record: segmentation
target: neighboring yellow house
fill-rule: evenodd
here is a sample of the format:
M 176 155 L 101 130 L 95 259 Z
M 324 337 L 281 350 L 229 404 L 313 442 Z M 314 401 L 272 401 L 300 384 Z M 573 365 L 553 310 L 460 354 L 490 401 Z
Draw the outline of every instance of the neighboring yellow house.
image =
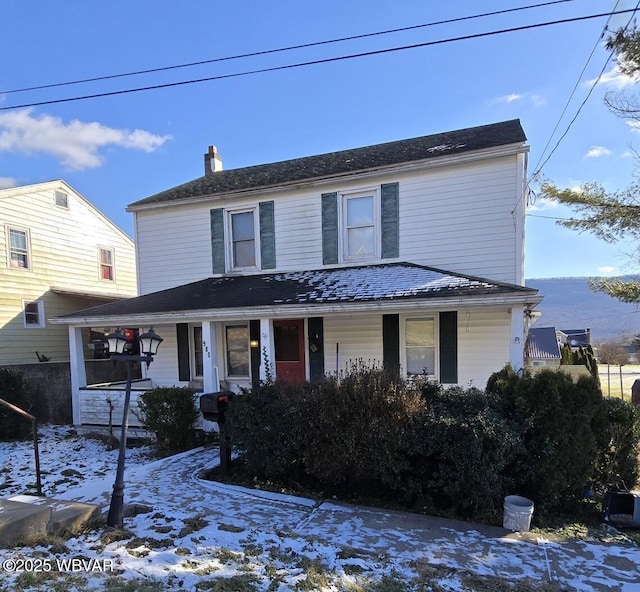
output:
M 122 298 L 135 296 L 137 292 L 134 243 L 132 239 L 63 180 L 0 190 L 0 365 L 31 363 L 50 360 L 60 362 L 69 360 L 69 341 L 67 327 L 49 323 L 48 319 Z M 89 330 L 83 338 L 89 351 Z

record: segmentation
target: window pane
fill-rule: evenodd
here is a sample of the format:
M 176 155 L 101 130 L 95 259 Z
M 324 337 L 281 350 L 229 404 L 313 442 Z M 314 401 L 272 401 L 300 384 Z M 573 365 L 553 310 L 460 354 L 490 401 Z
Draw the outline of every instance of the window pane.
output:
M 427 318 L 425 319 L 407 319 L 405 323 L 406 368 L 407 374 L 422 374 L 435 375 L 435 322 L 433 318 Z
M 9 229 L 10 241 L 10 266 L 14 268 L 23 268 L 28 269 L 29 267 L 27 243 L 27 232 Z
M 406 324 L 406 342 L 407 346 L 434 346 L 434 319 L 407 319 Z
M 14 230 L 10 230 L 10 234 L 11 248 L 26 251 L 27 245 L 26 236 L 26 232 L 18 231 Z
M 255 258 L 255 241 L 251 240 L 242 241 L 234 242 L 233 251 L 234 267 L 244 267 L 255 266 L 256 263 Z
M 351 257 L 367 255 L 374 253 L 374 247 L 375 243 L 374 238 L 374 227 L 350 228 L 347 233 L 348 241 L 348 256 Z
M 104 264 L 112 265 L 112 253 L 110 250 L 104 249 L 100 249 L 100 253 L 101 261 Z
M 347 226 L 362 225 L 370 225 L 374 223 L 373 210 L 373 196 L 365 196 L 363 197 L 351 198 L 347 200 Z
M 243 212 L 245 213 L 232 214 L 232 232 L 234 241 L 251 239 L 252 241 L 254 238 L 254 229 L 253 212 Z
M 40 325 L 38 302 L 28 302 L 30 303 L 25 303 L 24 310 L 25 323 L 28 325 Z
M 227 370 L 229 375 L 236 376 L 249 376 L 249 365 L 250 360 L 249 353 L 249 343 L 248 328 L 245 324 L 241 326 L 226 326 L 227 357 Z
M 203 376 L 203 355 L 202 332 L 202 327 L 197 326 L 193 328 L 194 352 L 195 376 L 199 377 Z
M 435 348 L 431 347 L 412 347 L 407 349 L 407 374 L 422 374 L 435 375 Z

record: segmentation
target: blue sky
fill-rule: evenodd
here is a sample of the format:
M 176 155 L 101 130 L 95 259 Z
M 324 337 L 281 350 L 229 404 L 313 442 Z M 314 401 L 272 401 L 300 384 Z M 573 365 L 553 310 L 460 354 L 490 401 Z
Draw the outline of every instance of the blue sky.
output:
M 310 155 L 517 118 L 521 121 L 531 147 L 529 174 L 534 172 L 569 127 L 540 174 L 565 187 L 596 180 L 613 190 L 631 183 L 640 136 L 626 122 L 612 115 L 602 103 L 605 92 L 633 84 L 619 76 L 600 39 L 608 17 L 598 18 L 289 69 L 105 97 L 12 109 L 21 105 L 244 72 L 428 42 L 635 7 L 632 0 L 573 0 L 538 8 L 308 48 L 84 84 L 14 93 L 4 91 L 163 67 L 412 26 L 541 3 L 534 0 L 447 0 L 326 0 L 320 3 L 288 0 L 231 2 L 147 0 L 112 0 L 104 4 L 82 0 L 27 0 L 3 3 L 0 46 L 0 188 L 63 179 L 131 235 L 133 216 L 124 210 L 132 202 L 203 175 L 203 156 L 209 145 L 216 145 L 227 169 Z M 631 244 L 610 245 L 559 227 L 553 218 L 566 217 L 569 212 L 538 199 L 527 211 L 526 277 L 617 275 L 635 271 Z M 610 30 L 625 25 L 631 14 L 612 16 Z M 604 76 L 570 126 L 571 122 L 604 67 Z

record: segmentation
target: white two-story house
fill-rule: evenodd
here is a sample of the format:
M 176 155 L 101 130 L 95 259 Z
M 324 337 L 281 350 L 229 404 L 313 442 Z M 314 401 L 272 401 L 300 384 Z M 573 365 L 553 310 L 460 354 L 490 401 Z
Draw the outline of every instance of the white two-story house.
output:
M 196 385 L 206 393 L 230 387 L 234 391 L 270 374 L 285 380 L 316 380 L 327 373 L 342 371 L 358 360 L 397 369 L 406 374 L 424 374 L 444 384 L 484 386 L 489 375 L 508 363 L 522 367 L 526 318 L 540 300 L 536 290 L 524 287 L 524 225 L 528 145 L 518 120 L 226 171 L 214 146 L 205 155 L 205 175 L 129 205 L 135 219 L 139 297 L 66 315 L 55 322 L 68 325 L 72 348 L 84 326 L 153 328 L 164 340 L 141 385 Z M 104 416 L 97 392 L 87 388 L 80 354 L 73 369 L 74 420 L 77 424 L 100 423 Z

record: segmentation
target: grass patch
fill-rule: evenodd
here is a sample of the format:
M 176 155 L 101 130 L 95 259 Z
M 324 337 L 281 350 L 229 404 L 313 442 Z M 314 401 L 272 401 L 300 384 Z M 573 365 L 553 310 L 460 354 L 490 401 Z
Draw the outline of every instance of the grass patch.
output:
M 258 590 L 258 577 L 247 574 L 242 574 L 229 577 L 221 577 L 209 580 L 199 582 L 196 586 L 196 591 L 227 592 L 252 592 Z

